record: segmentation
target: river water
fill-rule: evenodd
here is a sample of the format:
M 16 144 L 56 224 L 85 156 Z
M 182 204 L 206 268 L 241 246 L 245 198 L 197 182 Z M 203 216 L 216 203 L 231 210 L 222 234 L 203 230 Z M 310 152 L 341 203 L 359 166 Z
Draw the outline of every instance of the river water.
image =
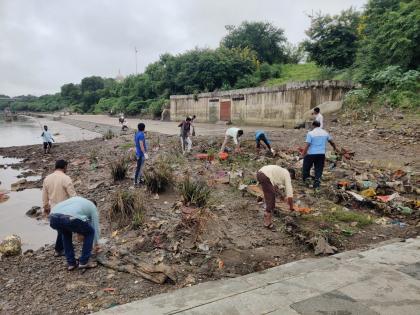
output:
M 9 235 L 15 234 L 21 237 L 23 250 L 30 249 L 36 249 L 46 244 L 52 243 L 55 239 L 55 232 L 49 227 L 47 219 L 37 220 L 33 218 L 29 218 L 25 214 L 27 210 L 34 206 L 41 206 L 42 202 L 41 189 L 28 189 L 18 192 L 10 192 L 11 184 L 19 180 L 18 176 L 25 170 L 12 169 L 11 165 L 20 161 L 0 156 L 0 191 L 9 191 L 7 201 L 0 203 L 0 241 Z M 18 121 L 6 122 L 0 119 L 0 147 L 18 146 L 35 144 L 39 144 L 42 151 L 42 140 L 40 136 L 42 132 L 41 126 L 47 124 L 56 142 L 63 142 L 92 139 L 100 136 L 99 134 L 64 124 L 58 121 L 54 121 L 24 117 L 20 117 Z M 31 177 L 26 180 L 36 180 L 40 177 Z

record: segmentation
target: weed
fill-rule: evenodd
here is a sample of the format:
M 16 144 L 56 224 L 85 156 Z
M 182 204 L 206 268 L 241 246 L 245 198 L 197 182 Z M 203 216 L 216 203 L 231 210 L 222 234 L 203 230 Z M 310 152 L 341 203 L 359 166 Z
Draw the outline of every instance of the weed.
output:
M 112 130 L 111 129 L 107 129 L 109 130 L 104 134 L 104 137 L 106 140 L 110 140 L 111 139 L 115 136 Z
M 160 157 L 152 164 L 154 165 L 145 170 L 144 175 L 145 183 L 149 191 L 153 193 L 160 193 L 165 191 L 173 182 L 173 173 L 170 164 L 169 159 Z
M 129 161 L 127 157 L 120 157 L 115 160 L 109 162 L 112 178 L 116 181 L 120 181 L 124 179 L 125 179 L 128 169 L 129 165 L 128 161 Z
M 109 210 L 108 215 L 111 225 L 114 223 L 119 227 L 131 224 L 134 228 L 138 228 L 144 221 L 144 218 L 146 210 L 144 200 L 144 196 L 136 191 L 127 191 L 119 190 L 112 196 L 111 206 Z
M 332 222 L 344 222 L 346 223 L 357 222 L 357 226 L 361 227 L 366 226 L 373 223 L 373 220 L 371 216 L 366 214 L 347 210 L 341 209 L 343 208 L 339 208 L 337 209 L 323 214 L 322 217 L 325 221 Z
M 198 207 L 202 207 L 207 204 L 210 198 L 211 190 L 207 183 L 203 181 L 197 180 L 191 180 L 190 176 L 186 176 L 179 186 L 179 190 L 181 194 L 183 201 L 184 205 L 195 205 Z
M 122 150 L 128 150 L 134 147 L 134 144 L 131 142 L 128 142 L 121 144 L 120 147 Z
M 90 151 L 89 156 L 89 158 L 90 164 L 94 165 L 94 164 L 96 165 L 98 161 L 98 150 L 95 148 L 94 148 Z

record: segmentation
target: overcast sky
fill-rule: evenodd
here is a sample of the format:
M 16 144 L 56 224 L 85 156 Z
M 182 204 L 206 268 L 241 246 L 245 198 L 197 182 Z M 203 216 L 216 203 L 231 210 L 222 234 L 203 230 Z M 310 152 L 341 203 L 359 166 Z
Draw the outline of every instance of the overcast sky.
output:
M 94 75 L 114 78 L 120 70 L 124 76 L 135 72 L 135 61 L 134 46 L 138 49 L 138 71 L 142 72 L 147 64 L 157 60 L 161 54 L 167 52 L 175 54 L 196 47 L 217 47 L 222 37 L 226 34 L 225 25 L 239 25 L 243 20 L 256 21 L 268 21 L 284 29 L 288 40 L 296 44 L 305 38 L 304 32 L 309 24 L 308 13 L 319 11 L 334 14 L 351 6 L 361 9 L 367 0 L 156 0 L 152 1 L 140 0 L 0 0 L 0 93 L 12 96 L 27 94 L 39 95 L 58 92 L 61 85 L 71 82 L 78 84 L 83 77 Z

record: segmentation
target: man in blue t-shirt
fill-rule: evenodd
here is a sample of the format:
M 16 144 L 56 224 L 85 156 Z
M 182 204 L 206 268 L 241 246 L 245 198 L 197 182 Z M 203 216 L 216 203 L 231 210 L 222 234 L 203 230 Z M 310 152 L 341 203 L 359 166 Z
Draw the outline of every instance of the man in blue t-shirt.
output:
M 305 181 L 310 175 L 310 171 L 313 165 L 315 169 L 315 179 L 313 187 L 315 188 L 319 188 L 324 166 L 326 149 L 326 146 L 328 142 L 331 144 L 335 151 L 337 151 L 336 145 L 332 140 L 331 136 L 324 130 L 320 126 L 320 122 L 316 120 L 311 124 L 314 128 L 312 131 L 308 132 L 305 140 L 306 144 L 304 149 L 302 153 L 303 161 L 303 167 L 302 171 L 303 181 Z
M 142 167 L 144 163 L 144 161 L 148 159 L 147 148 L 147 146 L 144 132 L 145 128 L 145 124 L 143 123 L 139 123 L 138 126 L 138 130 L 135 135 L 134 139 L 136 150 L 137 165 L 135 173 L 134 182 L 135 186 L 143 182 L 142 175 Z
M 261 145 L 261 141 L 265 144 L 268 150 L 273 154 L 276 152 L 271 148 L 270 143 L 271 143 L 263 130 L 257 130 L 255 134 L 255 136 L 257 152 L 259 152 Z

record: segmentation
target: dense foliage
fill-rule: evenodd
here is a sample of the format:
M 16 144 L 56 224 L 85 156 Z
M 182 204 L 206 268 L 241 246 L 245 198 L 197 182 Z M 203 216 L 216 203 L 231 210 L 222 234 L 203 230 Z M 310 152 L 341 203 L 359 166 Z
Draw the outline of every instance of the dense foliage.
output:
M 311 60 L 322 66 L 326 66 L 341 69 L 351 66 L 354 62 L 357 49 L 356 40 L 357 42 L 357 28 L 359 21 L 359 13 L 352 8 L 339 14 L 334 16 L 318 14 L 311 16 L 311 25 L 309 29 L 306 33 L 309 38 L 304 44 L 305 49 L 308 53 Z
M 270 64 L 275 63 L 284 63 L 288 62 L 288 59 L 286 47 L 287 40 L 282 29 L 276 27 L 269 23 L 259 22 L 248 22 L 246 21 L 237 27 L 230 25 L 225 27 L 228 33 L 221 41 L 221 45 L 228 48 L 248 48 L 256 52 L 259 61 L 266 62 Z
M 244 22 L 238 26 L 226 26 L 227 34 L 221 41 L 220 47 L 215 49 L 194 49 L 178 55 L 164 54 L 155 62 L 148 65 L 142 74 L 128 76 L 122 81 L 94 76 L 83 78 L 79 84 L 70 83 L 62 86 L 60 93 L 38 97 L 22 96 L 11 99 L 4 95 L 0 95 L 0 109 L 11 106 L 13 110 L 53 111 L 65 108 L 80 112 L 104 113 L 121 111 L 130 115 L 143 114 L 158 116 L 168 103 L 169 96 L 173 94 L 195 94 L 203 92 L 268 85 L 282 84 L 290 80 L 331 79 L 353 80 L 363 84 L 363 88 L 349 93 L 344 101 L 351 106 L 373 104 L 419 109 L 420 102 L 420 0 L 370 0 L 360 13 L 351 8 L 333 16 L 318 14 L 310 16 L 311 24 L 306 33 L 309 39 L 296 46 L 287 43 L 283 30 L 267 22 Z M 300 64 L 307 56 L 309 63 Z

